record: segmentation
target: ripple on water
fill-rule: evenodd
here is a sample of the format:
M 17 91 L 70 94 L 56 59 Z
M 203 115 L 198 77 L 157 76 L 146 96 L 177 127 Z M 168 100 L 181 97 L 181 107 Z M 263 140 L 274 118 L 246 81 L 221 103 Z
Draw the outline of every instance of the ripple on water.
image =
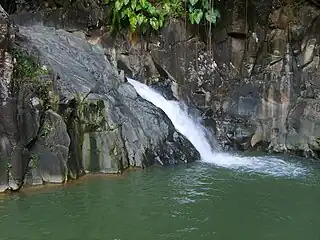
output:
M 266 156 L 254 157 L 250 157 L 235 155 L 224 153 L 214 153 L 214 159 L 202 159 L 202 162 L 216 165 L 222 167 L 244 172 L 260 174 L 264 174 L 277 177 L 298 177 L 307 175 L 310 173 L 310 169 L 297 162 L 291 162 L 285 161 L 279 158 Z

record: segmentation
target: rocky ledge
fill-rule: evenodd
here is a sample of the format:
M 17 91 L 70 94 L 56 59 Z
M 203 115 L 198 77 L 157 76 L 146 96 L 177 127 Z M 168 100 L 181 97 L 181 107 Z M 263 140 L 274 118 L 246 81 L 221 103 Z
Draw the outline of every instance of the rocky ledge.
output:
M 129 167 L 148 167 L 156 162 L 163 165 L 194 161 L 200 157 L 190 142 L 175 130 L 173 125 L 163 112 L 138 96 L 134 89 L 106 58 L 104 49 L 89 44 L 82 33 L 73 33 L 39 25 L 13 26 L 4 10 L 0 7 L 0 38 L 1 60 L 0 97 L 0 192 L 8 190 L 17 190 L 22 186 L 49 183 L 62 183 L 90 172 L 119 173 Z

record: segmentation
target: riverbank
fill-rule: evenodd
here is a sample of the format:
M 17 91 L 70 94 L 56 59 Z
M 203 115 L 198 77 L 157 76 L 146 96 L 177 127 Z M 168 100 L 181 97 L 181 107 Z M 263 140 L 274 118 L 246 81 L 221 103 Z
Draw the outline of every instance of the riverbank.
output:
M 56 189 L 72 187 L 74 186 L 81 185 L 86 182 L 92 180 L 99 179 L 103 180 L 114 179 L 122 179 L 127 177 L 129 173 L 140 172 L 144 172 L 145 170 L 146 169 L 138 168 L 132 168 L 132 167 L 127 169 L 121 173 L 88 173 L 81 176 L 77 179 L 72 179 L 64 183 L 48 183 L 36 185 L 23 185 L 23 187 L 17 191 L 9 191 L 0 193 L 0 198 L 1 196 L 4 198 L 8 197 L 11 195 L 19 195 L 20 193 L 27 196 L 40 193 L 45 192 L 51 191 L 52 189 Z

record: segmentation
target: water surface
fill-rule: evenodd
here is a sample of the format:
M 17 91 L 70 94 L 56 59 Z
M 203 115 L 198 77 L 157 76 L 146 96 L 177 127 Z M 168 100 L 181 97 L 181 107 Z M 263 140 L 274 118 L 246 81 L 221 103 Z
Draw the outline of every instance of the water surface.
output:
M 171 167 L 166 168 L 154 167 L 147 170 L 126 173 L 124 176 L 109 178 L 96 178 L 85 180 L 66 186 L 50 188 L 45 191 L 32 194 L 19 194 L 0 199 L 0 231 L 2 240 L 18 240 L 22 239 L 43 240 L 99 239 L 110 240 L 118 239 L 125 240 L 159 240 L 240 239 L 251 240 L 262 239 L 283 240 L 320 239 L 320 193 L 319 170 L 311 168 L 308 174 L 297 176 L 275 176 L 244 172 L 221 168 L 217 168 L 213 165 L 198 162 L 187 166 Z

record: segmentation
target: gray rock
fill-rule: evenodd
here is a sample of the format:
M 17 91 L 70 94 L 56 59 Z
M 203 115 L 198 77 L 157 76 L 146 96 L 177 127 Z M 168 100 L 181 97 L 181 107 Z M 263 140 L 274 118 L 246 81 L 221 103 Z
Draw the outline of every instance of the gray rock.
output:
M 82 171 L 91 172 L 97 171 L 110 173 L 120 172 L 129 166 L 145 167 L 155 163 L 155 158 L 159 157 L 164 164 L 183 162 L 188 162 L 199 159 L 199 154 L 186 139 L 176 132 L 172 124 L 163 112 L 137 95 L 133 87 L 129 84 L 121 81 L 118 73 L 105 57 L 103 49 L 87 43 L 83 36 L 37 25 L 25 27 L 20 26 L 20 39 L 18 45 L 26 49 L 33 54 L 37 54 L 43 62 L 47 64 L 58 77 L 54 81 L 55 91 L 59 93 L 61 99 L 60 103 L 62 114 L 67 120 L 69 136 L 72 148 L 69 153 L 72 164 L 65 159 L 68 142 L 55 147 L 59 154 L 54 154 L 38 139 L 32 152 L 44 152 L 42 156 L 48 156 L 53 164 L 50 172 L 48 162 L 43 162 L 39 171 L 44 181 L 64 182 L 64 176 L 69 173 L 71 177 Z M 76 160 L 76 153 L 80 149 L 83 155 Z M 67 135 L 64 129 L 59 135 L 64 139 Z M 79 126 L 81 131 L 69 128 Z M 75 119 L 79 119 L 79 123 L 75 124 Z M 50 139 L 52 147 L 54 142 Z M 66 128 L 60 126 L 61 130 Z M 59 119 L 58 123 L 63 124 Z
M 140 76 L 143 82 L 154 85 L 154 79 L 160 75 L 164 78 L 170 79 L 176 98 L 205 111 L 209 109 L 213 111 L 212 118 L 216 119 L 217 127 L 216 135 L 222 145 L 231 145 L 238 149 L 248 149 L 263 146 L 264 150 L 279 152 L 290 151 L 299 154 L 306 151 L 306 156 L 317 155 L 319 145 L 317 127 L 319 117 L 317 111 L 309 110 L 316 108 L 320 94 L 319 71 L 319 61 L 320 21 L 320 10 L 314 5 L 315 1 L 306 2 L 298 8 L 295 2 L 252 1 L 248 2 L 249 15 L 246 14 L 245 4 L 242 0 L 236 1 L 226 0 L 221 2 L 220 8 L 222 17 L 214 27 L 212 36 L 208 36 L 207 32 L 186 27 L 184 21 L 172 20 L 161 30 L 159 35 L 153 36 L 147 49 L 140 43 L 136 44 L 140 49 L 151 50 L 137 53 L 134 46 L 124 39 L 117 39 L 118 44 L 104 44 L 108 48 L 115 48 L 117 53 L 126 53 L 126 61 L 120 61 L 126 66 L 122 69 L 130 69 L 132 75 Z M 133 66 L 148 66 L 151 70 L 155 66 L 157 70 L 152 76 L 144 75 L 140 69 Z M 140 60 L 141 54 L 151 56 L 153 62 L 147 64 Z M 102 35 L 102 44 L 110 41 L 109 35 L 104 42 Z M 161 86 L 163 82 L 159 82 L 155 85 Z M 206 43 L 200 39 L 199 34 Z
M 15 101 L 11 96 L 11 87 L 10 87 L 13 69 L 13 61 L 9 50 L 14 40 L 11 34 L 11 25 L 9 21 L 8 16 L 4 10 L 0 5 L 0 49 L 2 53 L 1 56 L 0 61 L 2 65 L 1 67 L 0 86 L 0 192 L 2 192 L 9 188 L 9 177 L 8 173 L 12 167 L 12 163 L 11 158 L 12 150 L 15 146 L 17 141 L 17 127 L 15 117 L 15 111 L 16 105 Z
M 40 176 L 43 182 L 48 183 L 62 183 L 66 181 L 68 172 L 67 164 L 70 140 L 66 127 L 65 123 L 62 117 L 56 113 L 51 110 L 45 112 L 44 120 L 39 133 L 38 138 L 35 144 L 31 149 L 31 160 L 30 160 L 32 168 L 37 170 L 39 176 L 35 176 L 36 179 Z

